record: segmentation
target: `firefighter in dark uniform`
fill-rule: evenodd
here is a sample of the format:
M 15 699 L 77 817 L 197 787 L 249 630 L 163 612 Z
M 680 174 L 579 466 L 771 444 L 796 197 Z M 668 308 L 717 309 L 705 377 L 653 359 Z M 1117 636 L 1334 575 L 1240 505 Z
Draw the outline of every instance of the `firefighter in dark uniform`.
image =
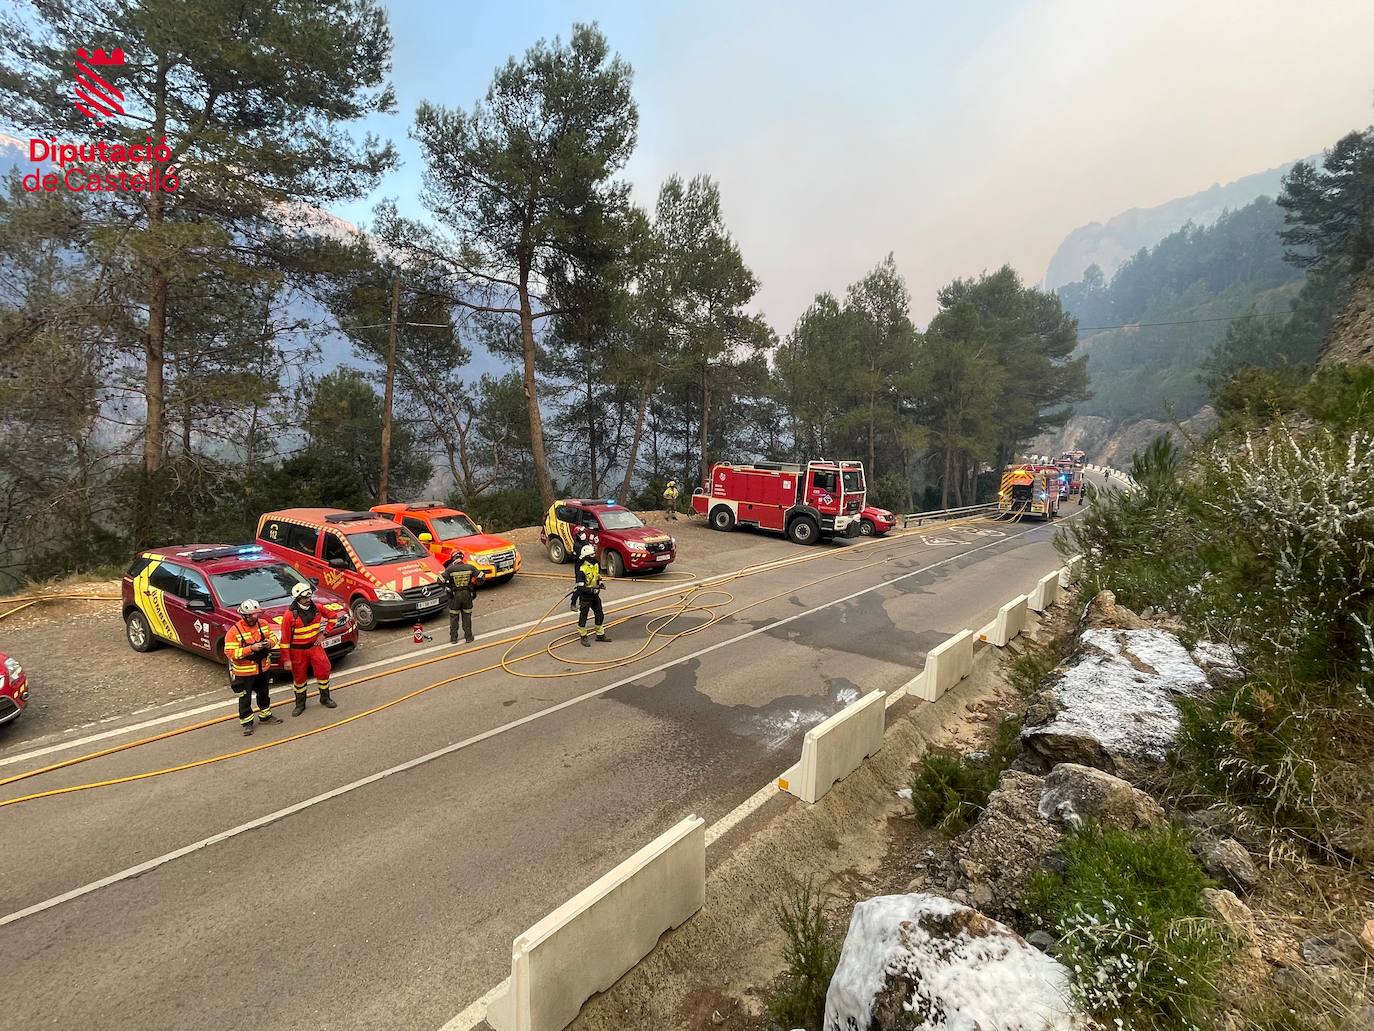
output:
M 457 551 L 445 568 L 441 579 L 449 594 L 449 631 L 450 643 L 458 644 L 460 627 L 465 641 L 470 644 L 474 639 L 472 628 L 472 617 L 476 578 L 480 571 L 468 563 L 462 551 Z
M 610 641 L 604 630 L 604 612 L 600 597 L 600 591 L 603 585 L 595 546 L 588 544 L 582 546 L 578 553 L 574 592 L 579 612 L 578 629 L 579 637 L 583 646 L 590 647 L 592 630 L 585 625 L 589 611 L 594 614 L 594 632 L 598 641 Z

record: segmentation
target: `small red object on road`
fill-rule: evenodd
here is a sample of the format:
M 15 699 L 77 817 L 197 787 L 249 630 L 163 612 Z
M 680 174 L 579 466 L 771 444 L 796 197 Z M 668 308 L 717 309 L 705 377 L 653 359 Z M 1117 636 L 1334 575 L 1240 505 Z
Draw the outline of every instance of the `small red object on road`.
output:
M 419 644 L 423 643 L 426 636 L 424 627 L 422 623 L 417 622 L 413 628 L 413 639 L 414 643 Z

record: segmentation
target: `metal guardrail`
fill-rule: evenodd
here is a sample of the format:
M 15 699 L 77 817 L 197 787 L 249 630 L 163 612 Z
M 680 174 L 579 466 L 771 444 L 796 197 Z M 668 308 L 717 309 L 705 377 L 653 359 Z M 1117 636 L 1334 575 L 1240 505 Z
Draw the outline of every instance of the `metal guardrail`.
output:
M 996 509 L 996 503 L 986 503 L 980 505 L 964 506 L 964 507 L 906 514 L 902 516 L 903 529 L 913 525 L 919 526 L 925 521 L 932 521 L 970 515 Z

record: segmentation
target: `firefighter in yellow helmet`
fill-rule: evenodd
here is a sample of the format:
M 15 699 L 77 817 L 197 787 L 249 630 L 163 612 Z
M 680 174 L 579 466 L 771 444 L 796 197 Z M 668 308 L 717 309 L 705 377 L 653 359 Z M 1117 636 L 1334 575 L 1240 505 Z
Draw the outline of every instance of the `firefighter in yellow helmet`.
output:
M 662 496 L 665 502 L 669 520 L 677 521 L 677 502 L 680 495 L 679 487 L 676 480 L 670 479 L 665 487 Z
M 598 641 L 610 641 L 603 628 L 604 612 L 600 596 L 603 584 L 595 546 L 589 543 L 580 547 L 577 558 L 574 593 L 579 612 L 578 629 L 579 637 L 583 646 L 590 647 L 592 630 L 586 626 L 587 616 L 590 611 L 594 616 L 594 632 Z

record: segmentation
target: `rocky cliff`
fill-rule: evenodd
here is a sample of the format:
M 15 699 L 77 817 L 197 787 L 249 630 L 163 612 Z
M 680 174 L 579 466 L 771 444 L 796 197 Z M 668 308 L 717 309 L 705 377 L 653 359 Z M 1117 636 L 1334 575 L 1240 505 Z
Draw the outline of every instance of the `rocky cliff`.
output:
M 1056 455 L 1066 450 L 1083 449 L 1090 463 L 1128 468 L 1135 453 L 1144 451 L 1155 438 L 1162 435 L 1186 442 L 1187 437 L 1199 438 L 1207 435 L 1217 424 L 1217 416 L 1210 404 L 1192 417 L 1178 424 L 1150 419 L 1137 421 L 1117 428 L 1108 418 L 1096 416 L 1074 416 L 1059 430 L 1035 438 L 1028 449 L 1030 453 Z
M 1371 262 L 1354 284 L 1351 297 L 1344 311 L 1334 324 L 1319 358 L 1319 364 L 1357 364 L 1374 365 L 1374 262 Z

